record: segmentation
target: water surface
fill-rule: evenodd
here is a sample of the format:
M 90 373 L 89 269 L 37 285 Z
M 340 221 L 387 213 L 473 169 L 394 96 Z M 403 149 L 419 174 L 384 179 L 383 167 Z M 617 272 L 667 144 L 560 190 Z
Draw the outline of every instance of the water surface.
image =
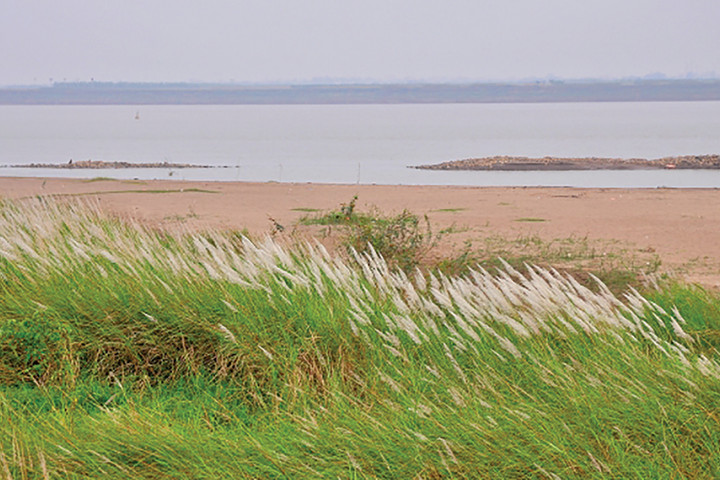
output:
M 73 170 L 0 168 L 0 175 L 79 177 L 109 176 L 117 178 L 396 184 L 597 186 L 602 187 L 720 187 L 720 171 L 471 172 L 414 170 L 406 166 L 493 155 L 650 158 L 678 155 L 720 153 L 720 102 L 620 102 L 614 103 L 387 105 L 260 105 L 196 106 L 0 106 L 0 166 L 35 163 L 63 163 L 71 159 L 140 162 L 169 162 L 233 166 L 229 169 L 179 169 Z

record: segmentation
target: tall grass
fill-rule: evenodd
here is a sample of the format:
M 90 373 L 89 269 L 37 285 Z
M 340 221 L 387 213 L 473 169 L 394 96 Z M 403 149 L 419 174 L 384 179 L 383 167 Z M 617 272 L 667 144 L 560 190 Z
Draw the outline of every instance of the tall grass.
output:
M 329 255 L 321 246 L 306 244 L 287 249 L 269 240 L 254 241 L 228 233 L 171 235 L 107 217 L 88 205 L 34 201 L 0 207 L 0 478 L 26 478 L 717 478 L 720 474 L 720 367 L 715 336 L 720 320 L 718 297 L 696 289 L 669 289 L 644 296 L 633 290 L 618 298 L 600 283 L 593 290 L 556 271 L 528 266 L 521 272 L 508 265 L 492 273 L 479 268 L 461 277 L 391 268 L 372 248 L 345 259 Z

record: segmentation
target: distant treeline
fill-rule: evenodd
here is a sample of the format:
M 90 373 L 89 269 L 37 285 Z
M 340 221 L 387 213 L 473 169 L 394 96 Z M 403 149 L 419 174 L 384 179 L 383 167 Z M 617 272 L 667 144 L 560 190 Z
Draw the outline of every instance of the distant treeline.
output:
M 98 82 L 76 83 L 56 83 L 51 86 L 13 87 L 0 88 L 0 104 L 28 105 L 33 104 L 128 104 L 132 105 L 153 104 L 383 104 L 406 103 L 514 103 L 539 102 L 666 101 L 720 100 L 720 80 L 634 80 L 607 82 L 567 82 L 557 81 L 525 83 L 423 84 L 292 85 L 272 85 L 256 86 L 224 84 L 154 83 L 112 83 Z

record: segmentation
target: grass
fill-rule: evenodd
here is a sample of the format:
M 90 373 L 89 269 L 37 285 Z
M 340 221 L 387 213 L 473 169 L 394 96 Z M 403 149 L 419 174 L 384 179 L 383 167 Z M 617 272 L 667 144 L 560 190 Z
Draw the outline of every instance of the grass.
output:
M 466 226 L 460 226 L 460 227 L 454 224 L 451 225 L 439 231 L 439 235 L 454 234 L 467 232 L 471 230 L 470 227 Z
M 600 281 L 593 290 L 552 269 L 503 265 L 488 271 L 478 267 L 459 276 L 392 268 L 372 247 L 345 260 L 309 244 L 285 249 L 270 240 L 255 242 L 228 232 L 173 236 L 103 216 L 91 206 L 34 200 L 0 206 L 0 473 L 5 478 L 599 478 L 717 478 L 720 474 L 720 297 L 697 287 L 668 284 L 658 290 L 614 296 Z
M 473 246 L 466 246 L 459 256 L 445 260 L 443 264 L 456 265 L 456 268 L 449 268 L 448 272 L 465 273 L 472 265 L 479 264 L 487 268 L 496 268 L 502 265 L 498 258 L 505 259 L 509 264 L 520 269 L 527 263 L 556 268 L 572 274 L 587 286 L 592 287 L 594 283 L 588 272 L 602 280 L 615 294 L 623 294 L 629 285 L 639 289 L 644 284 L 647 277 L 658 275 L 661 260 L 656 253 L 633 250 L 630 246 L 614 240 L 591 240 L 586 237 L 573 236 L 546 240 L 534 234 L 509 238 L 501 235 L 490 235 L 483 238 Z
M 88 179 L 82 180 L 83 183 L 92 183 L 106 181 L 117 181 L 117 179 L 110 177 L 105 177 L 101 176 L 99 177 L 95 177 Z
M 588 287 L 593 288 L 595 284 L 594 277 L 600 278 L 615 294 L 622 294 L 629 285 L 639 289 L 646 281 L 646 277 L 657 275 L 661 260 L 652 250 L 634 250 L 613 240 L 592 240 L 576 236 L 546 240 L 537 235 L 522 235 L 515 238 L 493 235 L 483 237 L 474 245 L 468 239 L 462 248 L 449 255 L 436 253 L 435 248 L 446 235 L 468 232 L 469 228 L 452 225 L 433 233 L 427 218 L 422 222 L 418 216 L 406 211 L 396 215 L 382 214 L 375 209 L 362 213 L 356 209 L 357 195 L 349 203 L 341 204 L 339 209 L 301 218 L 300 224 L 325 226 L 324 235 L 330 235 L 339 231 L 340 243 L 346 250 L 365 252 L 369 245 L 393 266 L 397 266 L 408 272 L 420 267 L 450 275 L 468 274 L 476 265 L 491 269 L 501 267 L 505 261 L 515 268 L 522 268 L 527 263 L 557 268 L 574 275 Z M 525 221 L 545 221 L 541 219 L 529 218 Z
M 514 220 L 517 222 L 546 222 L 547 220 L 543 218 L 533 217 L 521 217 L 523 218 L 518 218 Z
M 322 210 L 315 208 L 303 207 L 300 207 L 291 209 L 293 211 L 304 212 L 308 213 L 312 213 L 321 211 Z
M 195 219 L 199 218 L 198 213 L 191 212 L 183 215 L 179 214 L 170 215 L 163 217 L 164 221 L 183 223 L 190 219 Z
M 82 180 L 83 183 L 92 183 L 106 181 L 110 181 L 123 183 L 130 184 L 145 184 L 146 182 L 138 180 L 116 179 L 118 178 L 100 176 Z
M 439 212 L 456 213 L 458 212 L 468 210 L 465 208 L 440 208 L 442 209 L 436 209 L 431 211 L 434 212 Z
M 181 193 L 205 193 L 214 194 L 219 192 L 215 190 L 211 190 L 195 188 L 184 188 L 182 189 L 133 189 L 117 190 L 99 191 L 48 195 L 50 197 L 60 198 L 67 197 L 76 197 L 95 196 L 111 194 L 144 193 L 142 194 L 158 194 Z

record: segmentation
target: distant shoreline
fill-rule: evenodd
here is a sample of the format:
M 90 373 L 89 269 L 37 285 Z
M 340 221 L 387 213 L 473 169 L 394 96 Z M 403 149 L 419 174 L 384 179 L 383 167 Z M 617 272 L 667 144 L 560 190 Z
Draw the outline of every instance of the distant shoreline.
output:
M 108 162 L 106 161 L 96 161 L 90 160 L 73 162 L 71 159 L 68 163 L 34 163 L 23 165 L 10 165 L 9 168 L 26 168 L 49 169 L 117 169 L 140 168 L 162 168 L 169 169 L 206 168 L 236 168 L 231 166 L 219 166 L 195 164 L 161 162 L 141 163 L 136 163 L 117 161 Z
M 592 102 L 683 101 L 720 101 L 720 79 L 688 80 L 673 79 L 663 80 L 634 79 L 611 81 L 569 81 L 551 80 L 527 82 L 443 84 L 428 83 L 308 85 L 249 85 L 227 84 L 100 82 L 60 82 L 44 86 L 0 87 L 0 105 L 244 105 L 340 104 L 525 103 Z
M 698 156 L 688 156 L 666 157 L 654 160 L 635 158 L 630 159 L 597 157 L 583 158 L 573 158 L 551 157 L 535 158 L 511 156 L 499 156 L 467 159 L 444 162 L 436 164 L 412 166 L 410 168 L 430 170 L 464 170 L 487 171 L 559 171 L 582 170 L 657 170 L 661 169 L 704 170 L 715 170 L 720 169 L 720 155 L 700 155 Z

